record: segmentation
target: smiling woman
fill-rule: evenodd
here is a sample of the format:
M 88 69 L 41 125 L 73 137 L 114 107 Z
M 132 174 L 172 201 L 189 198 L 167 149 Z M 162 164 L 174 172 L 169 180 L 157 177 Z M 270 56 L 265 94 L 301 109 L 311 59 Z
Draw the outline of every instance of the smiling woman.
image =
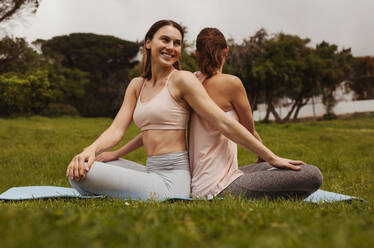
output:
M 184 33 L 182 27 L 178 24 L 170 20 L 163 20 L 158 22 L 157 22 L 150 28 L 145 37 L 145 43 L 143 51 L 142 65 L 141 64 L 142 72 L 142 76 L 149 80 L 152 78 L 151 61 L 152 54 L 151 46 L 152 41 L 157 31 L 159 31 L 158 36 L 154 41 L 155 44 L 160 43 L 157 45 L 161 46 L 162 52 L 166 57 L 172 58 L 176 59 L 173 64 L 174 68 L 179 70 L 180 68 L 179 60 L 179 56 L 181 51 L 181 45 L 184 38 Z M 170 42 L 172 38 L 168 35 L 173 35 L 174 41 Z M 170 49 L 171 46 L 178 49 Z M 154 48 L 153 53 L 158 52 Z M 174 55 L 167 55 L 172 52 Z M 168 52 L 166 50 L 169 45 Z M 166 46 L 162 45 L 165 44 Z
M 190 108 L 216 128 L 225 136 L 261 157 L 270 164 L 277 167 L 299 170 L 298 165 L 304 162 L 290 160 L 278 157 L 268 149 L 245 128 L 236 121 L 226 115 L 209 97 L 203 86 L 191 72 L 179 70 L 179 59 L 184 35 L 182 27 L 174 21 L 168 20 L 161 20 L 152 25 L 145 37 L 142 67 L 142 76 L 131 81 L 126 91 L 122 106 L 110 127 L 102 133 L 98 139 L 80 153 L 73 158 L 67 169 L 67 174 L 73 187 L 83 194 L 102 194 L 114 197 L 140 199 L 152 198 L 158 200 L 163 200 L 167 198 L 184 197 L 190 197 L 190 175 L 185 133 Z M 107 163 L 95 162 L 95 155 L 111 148 L 120 142 L 133 119 L 142 131 L 138 138 L 129 143 L 131 149 L 144 144 L 148 155 L 146 167 L 127 160 L 119 160 Z

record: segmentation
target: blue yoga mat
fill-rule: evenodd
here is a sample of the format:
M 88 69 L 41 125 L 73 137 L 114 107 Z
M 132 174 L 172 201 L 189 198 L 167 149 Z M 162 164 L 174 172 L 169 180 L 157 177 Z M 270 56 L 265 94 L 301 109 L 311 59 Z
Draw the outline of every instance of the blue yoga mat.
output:
M 25 187 L 14 187 L 9 189 L 0 195 L 0 200 L 27 200 L 49 198 L 97 198 L 102 196 L 82 196 L 79 192 L 72 188 L 51 186 L 27 186 Z M 306 202 L 310 202 L 314 203 L 323 202 L 325 203 L 341 201 L 349 201 L 353 200 L 366 201 L 362 199 L 357 197 L 330 192 L 322 190 L 318 190 L 304 200 Z M 185 200 L 189 201 L 194 199 L 191 198 L 175 198 L 170 200 Z

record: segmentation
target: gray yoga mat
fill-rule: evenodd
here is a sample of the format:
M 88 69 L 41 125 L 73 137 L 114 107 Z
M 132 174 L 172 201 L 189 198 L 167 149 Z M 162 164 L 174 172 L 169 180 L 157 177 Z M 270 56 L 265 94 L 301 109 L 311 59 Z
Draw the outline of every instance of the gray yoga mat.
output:
M 14 201 L 23 200 L 41 199 L 48 198 L 98 198 L 102 196 L 83 196 L 74 189 L 73 188 L 50 186 L 27 186 L 25 187 L 14 187 L 9 189 L 0 195 L 0 200 Z M 366 201 L 362 199 L 357 197 L 321 190 L 318 190 L 304 200 L 306 202 L 310 202 L 315 203 L 322 202 L 327 203 L 341 201 L 349 201 L 353 200 Z M 189 198 L 174 198 L 168 200 L 183 200 L 190 201 L 195 199 Z

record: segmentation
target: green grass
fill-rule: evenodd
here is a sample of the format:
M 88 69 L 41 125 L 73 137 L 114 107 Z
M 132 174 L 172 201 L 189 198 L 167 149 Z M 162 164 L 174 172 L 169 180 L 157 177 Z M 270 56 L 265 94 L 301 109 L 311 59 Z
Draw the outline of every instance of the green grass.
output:
M 368 203 L 356 202 L 349 203 L 315 204 L 283 200 L 271 202 L 266 200 L 251 201 L 230 199 L 208 201 L 178 202 L 171 203 L 122 201 L 114 199 L 53 199 L 18 202 L 0 202 L 0 247 L 262 247 L 374 247 L 374 116 L 330 121 L 277 124 L 257 124 L 257 129 L 266 145 L 279 155 L 290 158 L 301 159 L 320 168 L 324 175 L 323 189 L 357 196 L 367 199 Z M 32 118 L 0 119 L 0 193 L 13 186 L 42 185 L 70 186 L 64 176 L 66 168 L 72 157 L 90 143 L 110 124 L 111 120 L 103 118 L 56 118 L 30 117 Z M 256 157 L 245 150 L 239 148 L 239 165 L 250 164 Z M 144 163 L 146 158 L 145 151 L 141 149 L 125 158 Z M 122 144 L 136 135 L 138 131 L 136 127 L 132 126 Z

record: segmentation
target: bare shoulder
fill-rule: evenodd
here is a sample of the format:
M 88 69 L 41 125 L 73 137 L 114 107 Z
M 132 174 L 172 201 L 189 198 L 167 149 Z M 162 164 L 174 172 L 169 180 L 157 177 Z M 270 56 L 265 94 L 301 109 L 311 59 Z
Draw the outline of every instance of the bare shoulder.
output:
M 128 86 L 126 91 L 130 93 L 134 93 L 137 97 L 139 93 L 144 82 L 144 78 L 142 77 L 136 77 L 131 80 Z
M 198 81 L 195 75 L 189 71 L 179 70 L 172 75 L 172 79 L 177 87 L 184 87 L 189 86 L 195 83 L 198 83 Z
M 132 79 L 129 84 L 128 87 L 132 88 L 137 89 L 142 86 L 143 82 L 144 82 L 144 78 L 142 77 L 136 77 Z
M 236 86 L 241 86 L 242 84 L 242 82 L 239 77 L 235 76 L 236 75 L 226 74 L 221 74 L 223 80 L 227 82 L 228 83 L 232 84 Z
M 177 70 L 173 75 L 172 77 L 176 80 L 180 81 L 181 80 L 188 79 L 192 77 L 195 77 L 193 73 L 188 71 L 182 70 Z
M 218 75 L 213 78 L 212 78 L 216 87 L 218 87 L 226 92 L 233 92 L 240 91 L 243 89 L 243 85 L 240 79 L 236 76 L 228 74 L 218 74 Z

